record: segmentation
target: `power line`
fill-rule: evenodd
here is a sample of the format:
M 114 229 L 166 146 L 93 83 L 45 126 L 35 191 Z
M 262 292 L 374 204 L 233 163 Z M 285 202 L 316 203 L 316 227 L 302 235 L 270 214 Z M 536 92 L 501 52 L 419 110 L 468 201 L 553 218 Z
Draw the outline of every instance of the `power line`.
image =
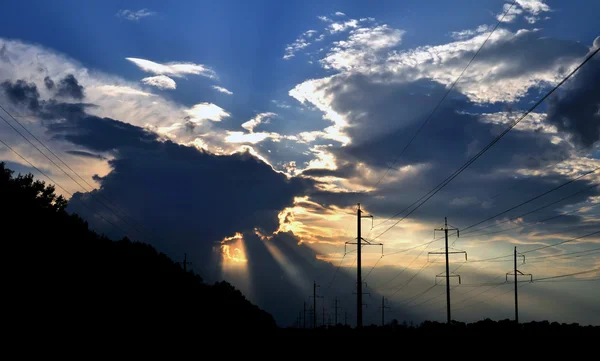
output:
M 141 231 L 131 224 L 126 220 L 120 216 L 113 210 L 105 204 L 102 200 L 98 199 L 94 193 L 89 191 L 70 174 L 67 172 L 58 164 L 46 154 L 37 146 L 32 142 L 21 132 L 10 123 L 7 119 L 0 115 L 0 118 L 33 147 L 48 160 L 81 188 L 82 189 L 93 197 L 116 216 L 123 221 L 128 225 L 143 235 Z M 8 112 L 0 106 L 0 107 L 19 124 L 30 134 L 32 134 Z M 38 138 L 32 135 L 37 141 L 49 150 Z M 59 159 L 61 159 L 52 152 L 53 151 L 49 151 L 53 154 Z
M 600 272 L 600 267 L 598 268 L 583 271 L 569 274 L 554 276 L 542 278 L 534 279 L 533 282 L 545 280 L 548 280 L 562 278 L 575 276 L 584 274 L 596 272 Z
M 584 238 L 600 233 L 600 231 L 596 231 L 585 235 L 568 240 L 563 241 L 559 242 L 553 244 L 540 247 L 530 250 L 519 253 L 528 253 L 556 246 L 575 241 Z
M 520 207 L 524 205 L 532 202 L 546 195 L 572 183 L 580 179 L 597 171 L 600 167 L 598 167 L 581 175 L 549 190 L 531 198 L 519 204 L 501 212 L 469 226 L 463 229 L 464 231 L 486 222 L 500 216 L 505 214 Z M 549 205 L 557 203 L 568 198 L 576 195 L 582 192 L 597 186 L 597 184 L 595 184 L 570 196 L 562 199 Z M 479 230 L 475 230 L 470 232 L 475 232 Z M 547 207 L 547 206 L 540 208 L 541 209 Z
M 408 213 L 374 238 L 372 239 L 374 240 L 382 236 L 418 209 L 465 170 L 516 126 L 517 124 L 534 110 L 546 99 L 551 95 L 582 67 L 597 54 L 600 49 L 599 47 L 586 57 L 582 63 L 581 63 L 562 80 L 540 99 L 522 115 L 514 121 L 501 133 L 497 136 L 487 145 L 474 156 L 443 181 L 440 184 L 402 211 L 391 217 L 390 219 L 394 218 L 418 203 L 420 203 Z
M 400 153 L 382 176 L 378 180 L 374 187 L 377 187 L 383 179 L 400 158 L 429 121 L 434 114 L 449 94 L 454 88 L 457 83 L 488 41 L 493 33 L 494 33 L 504 18 L 515 4 L 516 0 L 513 1 L 513 2 L 500 19 L 484 41 L 459 75 L 451 85 L 429 115 L 412 136 L 408 143 L 405 146 Z
M 568 156 L 555 162 L 551 163 L 547 165 L 543 168 L 540 170 L 545 170 L 549 168 L 553 167 L 571 158 L 573 156 L 571 155 Z M 516 188 L 517 184 L 515 184 L 511 186 L 502 191 L 501 191 L 490 197 L 487 198 L 491 200 L 496 198 L 502 194 Z M 576 155 L 581 151 L 587 149 L 587 148 L 588 147 L 584 146 L 577 149 L 572 153 Z
M 538 224 L 547 222 L 554 219 L 581 211 L 583 209 L 591 209 L 600 206 L 600 203 L 592 206 L 586 206 L 570 211 L 564 212 L 560 214 L 541 220 L 535 222 L 531 222 L 515 227 L 507 229 L 480 234 L 468 234 L 462 238 L 475 237 L 479 237 L 506 232 Z M 513 221 L 522 217 L 529 214 L 547 207 L 548 206 L 544 206 L 535 210 L 519 216 L 511 218 L 511 219 L 507 221 Z M 501 222 L 493 225 L 496 226 L 506 222 Z M 474 233 L 480 230 L 473 230 Z M 589 189 L 587 187 L 584 191 Z M 558 201 L 565 200 L 562 199 Z
M 71 196 L 71 200 L 73 195 L 73 194 L 66 189 L 59 183 L 57 182 L 51 177 L 37 167 L 27 159 L 1 139 L 0 138 L 0 143 L 1 143 L 18 156 L 27 163 L 33 168 L 49 180 L 66 193 Z M 97 212 L 92 209 L 82 201 L 78 199 L 77 200 L 84 206 L 103 220 L 115 228 L 127 235 L 127 232 L 123 230 L 123 229 L 107 219 Z
M 32 137 L 63 164 L 63 165 L 77 176 L 81 180 L 91 189 L 93 190 L 95 187 L 88 182 L 68 164 L 30 131 L 17 119 L 0 104 L 0 109 L 1 109 Z M 113 204 L 104 197 L 99 194 L 98 197 L 103 199 L 113 207 L 128 217 L 133 220 L 133 218 L 123 210 Z M 89 191 L 77 182 L 75 182 L 79 185 L 87 192 Z
M 544 256 L 535 257 L 527 259 L 527 263 L 531 263 L 532 259 L 534 261 L 542 259 L 552 258 L 569 256 L 572 255 L 586 253 L 591 252 L 595 252 L 600 250 L 600 247 L 596 247 L 598 248 L 594 248 L 582 251 L 573 252 L 561 254 Z M 578 257 L 580 256 L 575 256 Z M 569 258 L 571 257 L 566 257 Z

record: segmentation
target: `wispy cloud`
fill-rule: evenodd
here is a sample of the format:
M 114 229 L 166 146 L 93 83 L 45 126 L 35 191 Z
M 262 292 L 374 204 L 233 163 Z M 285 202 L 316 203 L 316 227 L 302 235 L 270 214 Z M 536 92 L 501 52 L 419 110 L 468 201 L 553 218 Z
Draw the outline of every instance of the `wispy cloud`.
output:
M 219 92 L 229 95 L 233 95 L 233 92 L 223 87 L 214 85 L 213 84 L 212 88 Z
M 356 19 L 352 19 L 345 22 L 335 22 L 331 24 L 330 24 L 328 28 L 331 33 L 336 33 L 344 31 L 350 28 L 357 28 L 358 26 L 358 22 Z
M 182 77 L 188 74 L 205 76 L 211 78 L 217 78 L 216 74 L 213 70 L 206 66 L 201 64 L 188 63 L 184 62 L 172 62 L 163 64 L 144 59 L 136 58 L 126 58 L 126 60 L 130 61 L 137 65 L 141 70 L 158 75 L 167 75 L 177 77 Z
M 296 52 L 307 47 L 311 44 L 310 39 L 318 32 L 315 30 L 308 30 L 302 34 L 292 43 L 287 45 L 285 49 L 285 53 L 282 59 L 288 60 L 294 57 Z
M 334 15 L 339 16 L 345 16 L 346 14 L 342 12 L 338 12 L 340 11 L 334 13 L 336 14 Z
M 172 79 L 167 76 L 163 75 L 157 75 L 159 76 L 147 77 L 142 79 L 141 82 L 147 85 L 149 85 L 162 89 L 176 89 L 176 82 Z
M 450 35 L 453 39 L 459 40 L 463 40 L 469 38 L 471 38 L 476 35 L 482 33 L 487 32 L 491 28 L 487 25 L 481 25 L 474 29 L 468 29 L 460 31 L 451 32 Z
M 542 0 L 517 0 L 515 4 L 511 8 L 511 4 L 507 3 L 503 4 L 503 11 L 496 16 L 499 21 L 502 19 L 503 22 L 511 22 L 515 20 L 519 14 L 528 13 L 531 15 L 526 15 L 525 18 L 530 24 L 534 24 L 536 22 L 541 19 L 537 15 L 543 12 L 551 11 L 550 7 Z M 510 11 L 507 10 L 510 8 Z
M 143 9 L 135 11 L 126 9 L 120 9 L 116 14 L 116 16 L 130 21 L 138 21 L 143 18 L 152 16 L 156 15 L 156 12 L 148 10 L 149 9 Z
M 282 101 L 275 100 L 271 100 L 271 101 L 276 107 L 284 109 L 288 109 L 292 107 L 288 104 Z
M 205 102 L 205 103 L 196 104 L 190 109 L 186 110 L 190 121 L 194 123 L 197 123 L 203 120 L 210 120 L 216 122 L 220 122 L 224 117 L 228 117 L 231 115 L 220 107 L 214 104 Z
M 331 22 L 333 21 L 326 16 L 318 16 L 317 18 L 322 21 L 325 22 Z
M 278 114 L 270 112 L 266 112 L 264 113 L 260 113 L 256 115 L 256 117 L 242 124 L 241 127 L 247 130 L 251 133 L 253 132 L 254 128 L 260 124 L 265 120 L 269 120 L 268 119 L 277 115 Z
M 119 85 L 102 85 L 97 87 L 103 94 L 111 96 L 115 96 L 130 95 L 147 97 L 150 96 L 154 96 L 154 94 L 146 92 L 133 88 L 127 86 Z

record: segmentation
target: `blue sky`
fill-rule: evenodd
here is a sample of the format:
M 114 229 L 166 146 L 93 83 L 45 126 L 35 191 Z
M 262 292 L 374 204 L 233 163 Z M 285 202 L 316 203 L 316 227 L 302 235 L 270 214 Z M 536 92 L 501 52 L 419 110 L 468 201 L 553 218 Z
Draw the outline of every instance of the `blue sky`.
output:
M 600 3 L 582 0 L 570 1 L 518 0 L 422 132 L 388 172 L 389 166 L 464 68 L 512 1 L 181 1 L 171 3 L 160 1 L 21 1 L 0 12 L 0 102 L 99 191 L 155 233 L 172 241 L 145 240 L 175 258 L 185 251 L 199 263 L 211 264 L 201 271 L 207 279 L 227 278 L 284 324 L 295 317 L 290 304 L 306 295 L 314 278 L 325 284 L 341 261 L 345 271 L 329 292 L 352 297 L 341 290 L 354 282 L 342 245 L 354 236 L 353 206 L 359 202 L 380 221 L 397 213 L 443 180 L 504 129 L 511 120 L 534 103 L 600 44 L 596 15 L 600 10 Z M 392 251 L 424 242 L 445 215 L 462 229 L 599 166 L 598 59 L 594 60 L 514 129 L 476 163 L 418 211 L 379 239 Z M 525 249 L 600 230 L 598 188 L 525 217 L 518 216 L 600 181 L 595 172 L 549 195 L 494 219 L 501 233 L 490 238 L 481 234 L 460 244 L 474 259 L 498 256 L 516 245 Z M 95 229 L 122 236 L 77 205 L 80 201 L 97 210 L 89 195 L 92 189 L 81 189 L 2 122 L 1 138 L 75 194 L 72 210 L 86 215 Z M 386 259 L 373 270 L 373 284 L 382 284 L 405 267 L 419 276 L 391 300 L 398 303 L 428 286 L 439 265 L 431 264 L 421 273 L 421 248 Z M 600 322 L 588 312 L 599 293 L 566 283 L 582 293 L 579 311 L 563 311 L 561 320 Z M 564 307 L 562 301 L 544 303 L 539 300 L 557 288 L 532 291 L 529 302 L 539 310 L 524 317 L 535 320 Z M 596 257 L 575 264 L 567 258 L 558 269 L 533 268 L 535 275 L 550 276 L 600 267 Z M 599 236 L 577 244 L 548 248 L 537 257 L 590 249 L 600 240 Z M 273 287 L 284 287 L 278 277 L 255 277 L 262 273 L 284 274 L 289 297 L 277 303 L 266 296 Z M 398 307 L 400 317 L 417 320 L 444 316 L 433 309 L 420 310 Z M 500 306 L 461 315 L 465 318 L 504 317 L 510 302 L 500 302 Z M 461 271 L 479 281 L 506 271 L 494 262 L 484 274 L 465 264 Z M 0 157 L 20 172 L 33 169 L 4 147 Z M 232 261 L 215 242 L 245 254 L 245 262 Z M 227 220 L 202 224 L 197 220 L 214 214 Z M 367 268 L 378 262 L 377 255 L 366 254 L 364 263 Z M 372 238 L 386 228 L 378 224 L 368 235 Z M 207 210 L 197 204 L 208 198 L 214 199 Z M 557 215 L 561 217 L 548 225 L 540 220 Z M 523 230 L 509 231 L 513 225 L 528 225 Z

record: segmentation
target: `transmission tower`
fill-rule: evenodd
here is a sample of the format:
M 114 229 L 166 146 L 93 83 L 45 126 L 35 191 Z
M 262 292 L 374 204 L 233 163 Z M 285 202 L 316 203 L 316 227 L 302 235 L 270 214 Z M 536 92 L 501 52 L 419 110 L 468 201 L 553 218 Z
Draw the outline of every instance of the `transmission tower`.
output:
M 445 254 L 445 275 L 446 281 L 447 315 L 447 323 L 450 324 L 451 322 L 451 312 L 450 289 L 450 277 L 458 277 L 459 285 L 461 282 L 460 275 L 450 274 L 449 267 L 449 254 L 465 254 L 465 260 L 467 260 L 467 253 L 464 251 L 449 251 L 448 242 L 448 230 L 455 230 L 458 238 L 459 236 L 459 229 L 452 227 L 448 227 L 447 217 L 445 217 L 445 222 L 444 227 L 438 229 L 434 229 L 434 239 L 435 237 L 435 231 L 444 231 L 445 237 L 445 252 L 428 252 L 428 262 L 429 260 L 429 255 L 434 254 Z M 444 277 L 443 273 L 436 275 L 436 277 Z
M 317 282 L 314 282 L 313 287 L 313 296 L 309 296 L 313 298 L 313 328 L 316 328 L 317 326 L 317 299 L 320 298 L 321 298 L 322 300 L 323 296 L 318 296 L 316 292 L 318 287 L 321 287 L 315 283 Z
M 363 292 L 362 291 L 362 284 L 363 284 L 361 272 L 362 271 L 362 267 L 361 250 L 362 246 L 367 246 L 376 245 L 382 247 L 382 256 L 383 254 L 383 243 L 373 243 L 361 237 L 361 222 L 362 218 L 371 218 L 373 222 L 373 215 L 361 214 L 363 213 L 360 207 L 360 202 L 357 205 L 357 235 L 356 242 L 346 242 L 346 244 L 357 245 L 357 290 L 355 294 L 357 295 L 356 310 L 357 308 L 357 328 L 362 328 L 362 308 L 363 304 L 362 299 Z
M 385 324 L 385 309 L 390 309 L 390 307 L 386 306 L 385 302 L 386 300 L 384 296 L 382 296 L 382 302 L 380 307 L 379 308 L 381 311 L 381 325 L 384 326 Z
M 512 274 L 510 272 L 506 274 L 506 282 L 508 282 L 508 275 L 514 275 L 514 282 L 515 304 L 515 320 L 517 324 L 519 323 L 518 310 L 518 275 L 525 276 L 530 276 L 530 282 L 534 281 L 533 280 L 532 274 L 527 274 L 523 273 L 517 269 L 517 259 L 518 257 L 517 248 L 515 245 L 514 250 L 514 270 Z M 526 263 L 525 262 L 525 254 L 520 254 L 523 258 L 522 264 Z
M 187 253 L 184 253 L 184 258 L 183 262 L 177 262 L 177 263 L 182 265 L 183 267 L 184 272 L 187 272 L 187 265 L 191 265 L 192 263 L 187 261 Z

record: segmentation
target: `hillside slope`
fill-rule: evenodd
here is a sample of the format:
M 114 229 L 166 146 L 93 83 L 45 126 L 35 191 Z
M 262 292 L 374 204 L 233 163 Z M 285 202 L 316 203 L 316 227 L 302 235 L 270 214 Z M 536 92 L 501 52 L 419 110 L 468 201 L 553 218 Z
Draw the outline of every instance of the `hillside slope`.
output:
M 2 262 L 6 268 L 4 289 L 6 316 L 19 328 L 26 329 L 79 330 L 83 332 L 140 331 L 156 333 L 183 331 L 194 333 L 217 329 L 272 329 L 276 327 L 273 317 L 248 301 L 241 293 L 228 283 L 205 284 L 199 276 L 182 270 L 179 265 L 149 245 L 124 239 L 113 241 L 88 229 L 87 223 L 77 215 L 69 214 L 64 210 L 68 202 L 54 194 L 54 188 L 34 179 L 32 175 L 15 175 L 0 162 L 0 198 L 2 205 Z

